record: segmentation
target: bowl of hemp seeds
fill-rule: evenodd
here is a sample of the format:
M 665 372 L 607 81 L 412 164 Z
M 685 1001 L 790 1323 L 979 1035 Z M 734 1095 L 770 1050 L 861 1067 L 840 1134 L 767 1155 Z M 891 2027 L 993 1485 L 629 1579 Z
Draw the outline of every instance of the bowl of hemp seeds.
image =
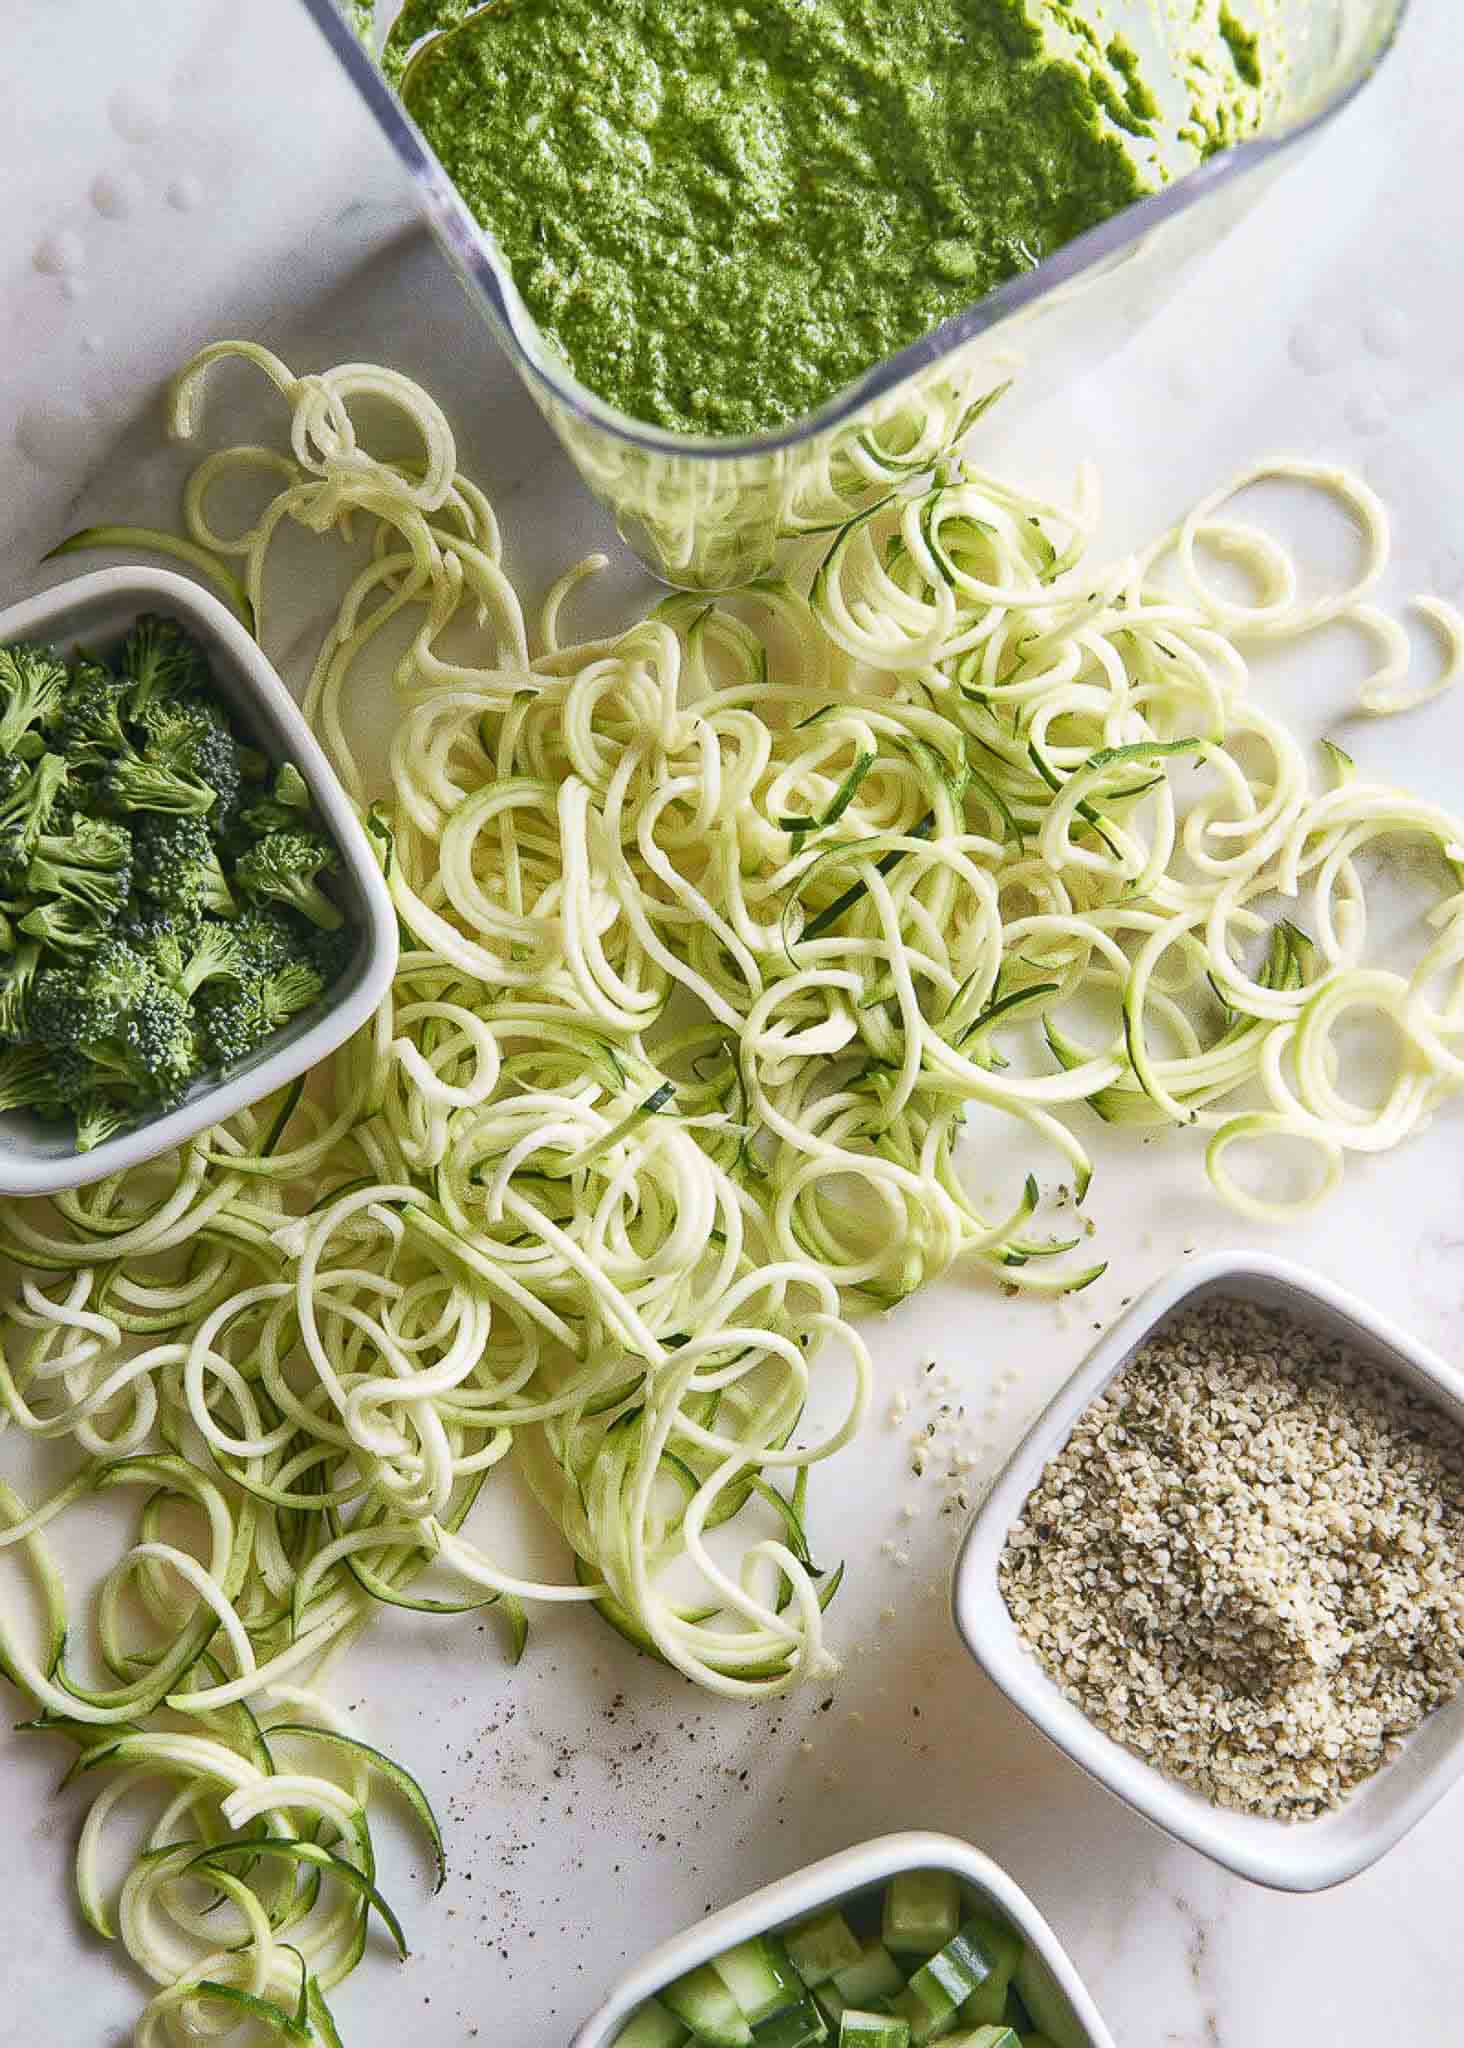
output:
M 1464 1376 L 1325 1279 L 1268 1255 L 1236 1253 L 1186 1263 L 1121 1318 L 1029 1432 L 974 1515 L 954 1568 L 955 1623 L 973 1657 L 1010 1701 L 1068 1756 L 1155 1825 L 1245 1877 L 1283 1890 L 1316 1891 L 1354 1876 L 1392 1848 L 1464 1772 Z

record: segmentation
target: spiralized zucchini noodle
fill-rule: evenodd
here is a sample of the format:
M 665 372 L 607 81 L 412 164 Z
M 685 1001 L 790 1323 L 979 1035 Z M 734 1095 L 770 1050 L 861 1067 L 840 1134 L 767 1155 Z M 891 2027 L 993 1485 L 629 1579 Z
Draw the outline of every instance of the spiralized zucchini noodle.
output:
M 310 677 L 305 707 L 371 832 L 400 920 L 402 953 L 390 1000 L 324 1070 L 141 1170 L 47 1202 L 0 1203 L 0 1246 L 19 1274 L 3 1323 L 0 1400 L 14 1430 L 74 1446 L 75 1474 L 35 1507 L 6 1490 L 0 1541 L 36 1596 L 0 1607 L 4 1668 L 90 1770 L 115 1770 L 86 1822 L 78 1867 L 83 1910 L 160 1985 L 137 2040 L 190 2044 L 243 2023 L 322 2043 L 336 2039 L 323 1996 L 360 1957 L 377 1893 L 367 1794 L 384 1777 L 438 1836 L 417 1786 L 365 1747 L 317 1691 L 321 1672 L 384 1603 L 444 1617 L 493 1607 L 522 1653 L 527 1602 L 591 1605 L 634 1643 L 723 1696 L 762 1700 L 830 1669 L 822 1616 L 839 1574 L 815 1565 L 804 1528 L 809 1472 L 856 1436 L 872 1392 L 855 1308 L 892 1305 L 959 1258 L 1017 1290 L 1060 1294 L 1101 1272 L 1041 1225 L 1035 1173 L 989 1216 L 964 1185 L 961 1134 L 973 1111 L 1007 1116 L 1080 1202 L 1091 1178 L 1081 1119 L 1199 1129 L 1215 1190 L 1251 1215 L 1290 1213 L 1232 1171 L 1233 1147 L 1301 1140 L 1318 1164 L 1298 1208 L 1335 1186 L 1348 1155 L 1396 1145 L 1464 1082 L 1464 822 L 1362 775 L 1335 746 L 1316 764 L 1251 694 L 1249 649 L 1344 620 L 1382 647 L 1369 709 L 1419 702 L 1458 670 L 1464 626 L 1439 600 L 1424 610 L 1444 652 L 1437 685 L 1408 688 L 1408 638 L 1373 602 L 1389 554 L 1386 510 L 1357 478 L 1289 461 L 1246 475 L 1141 554 L 1093 565 L 1097 489 L 1086 471 L 1065 510 L 954 461 L 808 546 L 815 559 L 720 602 L 671 596 L 622 634 L 574 642 L 562 620 L 594 557 L 556 583 L 532 628 L 502 565 L 498 524 L 432 398 L 400 374 L 360 363 L 301 377 L 261 346 L 223 342 L 189 364 L 173 391 L 175 431 L 195 435 L 209 367 L 231 356 L 260 370 L 286 408 L 289 448 L 233 447 L 205 456 L 185 489 L 186 550 L 269 634 L 271 549 L 285 522 L 357 542 L 357 568 Z M 1363 534 L 1363 567 L 1343 589 L 1305 598 L 1289 551 L 1229 506 L 1231 491 L 1274 476 L 1334 495 Z M 138 1488 L 138 1533 L 94 1601 L 106 1684 L 85 1681 L 49 1528 L 93 1492 Z M 1388 841 L 1423 841 L 1439 853 L 1432 938 L 1410 974 L 1380 966 L 1369 947 L 1368 859 Z M 475 1533 L 470 1510 L 496 1467 L 512 1463 L 564 1538 L 564 1573 L 531 1580 Z M 146 1779 L 162 1800 L 118 1900 L 103 1895 L 97 1841 L 126 1793 Z M 385 789 L 375 791 L 355 738 L 363 672 L 387 659 L 400 703 Z M 1349 1096 L 1341 1034 L 1362 1016 L 1388 1027 L 1396 1068 L 1374 1103 Z M 372 454 L 355 424 L 362 400 L 412 432 L 409 456 Z M 254 484 L 268 501 L 244 529 L 222 523 L 222 487 Z M 1214 580 L 1217 556 L 1245 570 L 1247 601 Z
M 952 455 L 980 418 L 1006 394 L 1023 363 L 1012 351 L 993 351 L 983 336 L 904 381 L 883 398 L 861 404 L 854 416 L 808 436 L 762 452 L 718 458 L 640 445 L 541 390 L 538 400 L 586 481 L 614 511 L 618 525 L 645 561 L 677 587 L 719 592 L 767 572 L 782 542 L 808 534 L 829 533 Z

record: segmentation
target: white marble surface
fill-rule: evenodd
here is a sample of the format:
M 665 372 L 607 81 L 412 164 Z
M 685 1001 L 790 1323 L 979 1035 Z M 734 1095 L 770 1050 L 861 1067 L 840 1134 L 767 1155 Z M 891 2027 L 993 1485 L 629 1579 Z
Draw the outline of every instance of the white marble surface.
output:
M 1464 1965 L 1457 1920 L 1464 1794 L 1447 1801 L 1382 1867 L 1333 1895 L 1291 1901 L 1244 1886 L 1147 1830 L 1045 1748 L 973 1675 L 952 1642 L 941 1584 L 956 1531 L 908 1476 L 906 1436 L 881 1425 L 816 1495 L 815 1544 L 852 1567 L 834 1615 L 848 1668 L 828 1692 L 764 1717 L 701 1700 L 578 1615 L 540 1618 L 524 1666 L 507 1672 L 492 1628 L 383 1626 L 339 1680 L 381 1741 L 420 1771 L 446 1810 L 454 1876 L 437 1901 L 419 1893 L 404 1849 L 393 1881 L 416 1951 L 405 1968 L 376 1956 L 337 2000 L 352 2048 L 417 2040 L 556 2048 L 626 1958 L 704 1909 L 829 1848 L 896 1826 L 936 1825 L 970 1837 L 1010 1866 L 1065 1936 L 1125 2048 L 1356 2048 L 1460 2039 Z M 0 141 L 0 602 L 39 585 L 42 547 L 93 517 L 172 517 L 183 462 L 158 439 L 159 379 L 194 344 L 235 329 L 262 337 L 302 364 L 380 357 L 426 379 L 462 426 L 463 461 L 499 502 L 514 569 L 530 586 L 608 534 L 415 226 L 392 162 L 292 0 L 6 0 L 7 115 Z M 1281 448 L 1355 461 L 1399 511 L 1395 595 L 1464 588 L 1464 345 L 1458 128 L 1464 49 L 1449 9 L 1420 3 L 1398 53 L 1372 90 L 1127 353 L 1033 416 L 1014 406 L 994 429 L 993 461 L 1054 485 L 1081 452 L 1103 464 L 1116 544 L 1143 534 L 1240 463 Z M 1325 1214 L 1294 1232 L 1249 1232 L 1212 1206 L 1188 1140 L 1103 1149 L 1091 1207 L 1110 1275 L 1068 1310 L 1007 1302 L 978 1279 L 947 1283 L 875 1328 L 879 1365 L 893 1387 L 936 1353 L 1001 1446 L 1125 1299 L 1184 1252 L 1258 1237 L 1363 1290 L 1449 1356 L 1464 1352 L 1460 1118 L 1447 1115 L 1408 1152 L 1355 1171 Z M 52 1797 L 59 1760 L 30 1738 L 3 1742 L 10 1897 L 0 1987 L 0 2043 L 121 2043 L 139 1988 L 71 1914 L 66 1867 L 77 1809 Z M 1304 730 L 1326 724 L 1376 768 L 1464 804 L 1464 698 L 1384 728 L 1342 724 L 1361 651 L 1329 642 L 1289 668 L 1277 699 Z M 273 650 L 294 674 L 323 594 L 304 574 L 283 599 Z M 627 601 L 643 584 L 621 557 L 603 604 Z M 222 398 L 220 420 L 253 421 L 242 383 Z

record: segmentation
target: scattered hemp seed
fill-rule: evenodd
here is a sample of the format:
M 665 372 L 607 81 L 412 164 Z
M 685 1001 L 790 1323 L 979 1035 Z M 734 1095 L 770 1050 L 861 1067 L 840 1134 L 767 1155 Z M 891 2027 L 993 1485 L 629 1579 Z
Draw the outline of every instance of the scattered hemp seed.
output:
M 1464 1680 L 1464 1436 L 1432 1403 L 1370 1365 L 1344 1343 L 1282 1312 L 1214 1296 L 1167 1319 L 1087 1412 L 1026 1501 L 999 1563 L 1000 1588 L 1018 1630 L 1063 1693 L 1109 1735 L 1223 1807 L 1295 1822 L 1320 1817 L 1398 1753 L 1404 1741 Z

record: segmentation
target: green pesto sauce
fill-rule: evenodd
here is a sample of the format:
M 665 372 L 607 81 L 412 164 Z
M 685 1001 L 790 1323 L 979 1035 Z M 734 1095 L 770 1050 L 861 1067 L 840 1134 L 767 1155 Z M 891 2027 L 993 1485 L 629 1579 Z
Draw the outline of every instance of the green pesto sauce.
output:
M 854 377 L 1133 200 L 1147 185 L 1115 127 L 1144 134 L 1152 107 L 1127 48 L 1112 45 L 1106 78 L 1049 57 L 1018 0 L 522 0 L 498 0 L 423 47 L 402 78 L 402 95 L 470 209 L 495 234 L 528 309 L 585 384 L 630 415 L 676 430 L 730 436 L 772 429 L 809 412 Z M 460 0 L 414 0 L 401 27 L 438 25 L 464 13 Z

